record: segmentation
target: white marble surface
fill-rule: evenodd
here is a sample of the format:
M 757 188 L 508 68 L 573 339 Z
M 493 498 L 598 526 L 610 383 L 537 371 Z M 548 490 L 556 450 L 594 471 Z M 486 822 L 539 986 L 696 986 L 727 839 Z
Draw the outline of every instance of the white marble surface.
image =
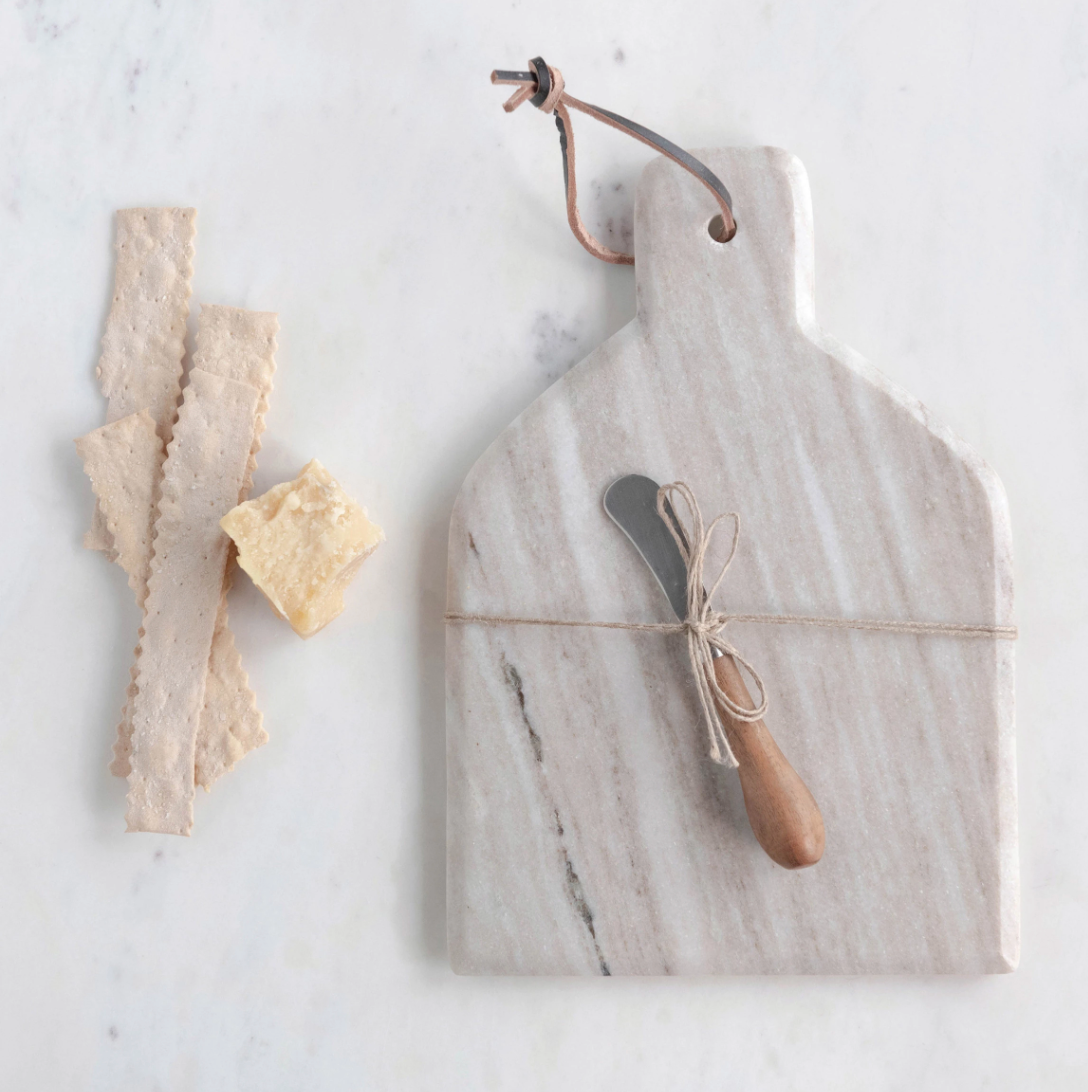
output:
M 53 1089 L 528 1088 L 1082 1088 L 1088 1072 L 1082 1022 L 1088 976 L 1088 805 L 1081 786 L 1088 749 L 1076 680 L 1088 650 L 1085 388 L 1088 24 L 1078 4 L 884 6 L 822 1 L 806 8 L 699 3 L 636 11 L 628 4 L 495 8 L 478 3 L 393 6 L 11 3 L 0 6 L 0 450 L 11 473 L 0 553 L 0 673 L 0 1068 L 4 1086 Z M 565 232 L 554 129 L 542 116 L 503 116 L 486 72 L 541 52 L 565 71 L 573 92 L 646 122 L 686 145 L 778 144 L 799 154 L 812 180 L 820 321 L 917 396 L 996 467 L 1008 491 L 1017 556 L 1017 699 L 1023 938 L 1020 970 L 1001 978 L 598 981 L 456 979 L 445 956 L 443 650 L 446 527 L 459 482 L 486 446 L 541 390 L 634 314 L 632 272 L 595 264 Z M 123 787 L 104 770 L 137 620 L 122 574 L 78 547 L 92 504 L 69 441 L 104 419 L 92 372 L 109 294 L 111 210 L 140 203 L 191 203 L 199 209 L 194 299 L 280 311 L 278 378 L 256 485 L 282 480 L 316 455 L 369 507 L 389 533 L 334 626 L 305 645 L 272 619 L 256 592 L 239 587 L 231 615 L 273 738 L 205 799 L 191 841 L 122 836 Z M 643 151 L 578 120 L 589 220 L 623 239 Z

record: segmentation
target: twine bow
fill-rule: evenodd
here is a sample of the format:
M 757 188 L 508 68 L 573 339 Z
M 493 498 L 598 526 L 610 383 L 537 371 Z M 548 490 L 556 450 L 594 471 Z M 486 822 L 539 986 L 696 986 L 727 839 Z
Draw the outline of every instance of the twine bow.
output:
M 733 720 L 753 724 L 762 719 L 768 707 L 768 699 L 764 683 L 756 670 L 722 634 L 731 617 L 714 609 L 712 602 L 736 554 L 740 532 L 740 515 L 734 511 L 718 515 L 705 530 L 702 514 L 691 488 L 685 482 L 673 482 L 658 489 L 656 510 L 675 540 L 687 567 L 687 617 L 682 623 L 687 635 L 689 659 L 699 695 L 709 739 L 709 757 L 718 764 L 736 767 L 738 763 L 731 748 L 721 719 L 714 707 L 715 701 Z M 717 682 L 714 660 L 726 654 L 745 669 L 759 690 L 760 702 L 755 708 L 745 708 L 732 699 Z M 703 575 L 706 559 L 718 524 L 731 517 L 735 523 L 730 550 L 709 592 L 705 590 Z M 684 523 L 674 502 L 675 498 L 682 498 L 691 523 Z

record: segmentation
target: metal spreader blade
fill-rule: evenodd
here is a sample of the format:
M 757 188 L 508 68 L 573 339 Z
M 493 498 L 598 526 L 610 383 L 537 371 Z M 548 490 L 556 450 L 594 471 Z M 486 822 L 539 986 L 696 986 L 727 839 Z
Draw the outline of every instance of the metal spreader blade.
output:
M 617 479 L 606 491 L 603 502 L 606 513 L 624 532 L 647 563 L 670 602 L 678 618 L 682 620 L 687 617 L 687 571 L 685 561 L 668 527 L 659 515 L 657 509 L 658 484 L 646 476 L 631 474 Z

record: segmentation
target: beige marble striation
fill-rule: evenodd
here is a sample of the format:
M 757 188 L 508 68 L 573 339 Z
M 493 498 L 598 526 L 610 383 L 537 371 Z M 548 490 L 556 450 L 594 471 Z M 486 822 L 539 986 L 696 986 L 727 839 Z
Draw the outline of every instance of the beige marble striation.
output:
M 730 636 L 762 673 L 772 695 L 768 725 L 821 804 L 828 832 L 825 857 L 814 869 L 789 873 L 768 860 L 748 828 L 736 773 L 709 763 L 683 639 L 623 632 L 450 625 L 447 632 L 448 934 L 453 969 L 469 974 L 980 973 L 1012 970 L 1019 952 L 1012 642 L 736 624 Z M 1012 622 L 1011 540 L 1002 486 L 982 460 L 916 401 L 814 324 L 811 201 L 801 163 L 778 149 L 705 152 L 734 195 L 740 231 L 729 244 L 714 243 L 705 230 L 714 206 L 700 185 L 662 159 L 646 168 L 636 206 L 637 317 L 536 401 L 486 452 L 463 485 L 449 529 L 449 609 L 572 618 L 669 621 L 669 606 L 639 557 L 601 510 L 602 492 L 622 472 L 689 481 L 707 513 L 736 508 L 744 516 L 741 545 L 721 598 L 731 611 L 1003 624 Z

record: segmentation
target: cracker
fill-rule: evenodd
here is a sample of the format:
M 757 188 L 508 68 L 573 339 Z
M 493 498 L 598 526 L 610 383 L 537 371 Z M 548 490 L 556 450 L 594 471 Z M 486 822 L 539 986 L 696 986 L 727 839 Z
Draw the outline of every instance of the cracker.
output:
M 217 614 L 227 566 L 229 541 L 217 522 L 234 505 L 245 481 L 261 392 L 248 384 L 193 369 L 163 470 L 144 623 L 136 668 L 127 818 L 128 830 L 188 834 L 192 828 L 196 739 L 203 705 Z
M 164 455 L 163 444 L 156 431 L 155 423 L 147 410 L 141 410 L 77 439 L 75 445 L 86 474 L 90 478 L 104 526 L 108 531 L 116 559 L 128 576 L 138 606 L 142 606 L 146 597 L 156 493 Z
M 148 411 L 165 446 L 169 441 L 178 403 L 191 284 L 195 210 L 183 208 L 123 209 L 116 214 L 116 265 L 114 290 L 96 373 L 108 402 L 107 424 L 142 410 Z M 83 538 L 85 547 L 111 551 L 112 542 L 105 515 L 97 504 L 91 528 Z
M 227 598 L 234 553 L 232 548 L 227 578 L 222 589 L 210 657 L 208 686 L 198 734 L 196 780 L 206 791 L 244 755 L 269 739 L 228 625 Z M 259 391 L 257 419 L 239 502 L 248 496 L 272 386 L 278 315 L 203 304 L 199 317 L 193 368 L 251 385 Z M 135 690 L 135 664 L 114 747 L 114 758 L 109 768 L 116 776 L 127 777 L 131 771 L 132 705 Z
M 216 625 L 205 706 L 197 737 L 195 781 L 206 791 L 244 755 L 269 740 L 228 625 L 227 598 L 233 568 L 231 564 L 222 591 Z M 211 373 L 251 384 L 260 392 L 254 436 L 238 503 L 248 498 L 263 433 L 275 369 L 274 356 L 279 325 L 276 313 L 256 312 L 216 305 L 201 305 L 193 365 Z

